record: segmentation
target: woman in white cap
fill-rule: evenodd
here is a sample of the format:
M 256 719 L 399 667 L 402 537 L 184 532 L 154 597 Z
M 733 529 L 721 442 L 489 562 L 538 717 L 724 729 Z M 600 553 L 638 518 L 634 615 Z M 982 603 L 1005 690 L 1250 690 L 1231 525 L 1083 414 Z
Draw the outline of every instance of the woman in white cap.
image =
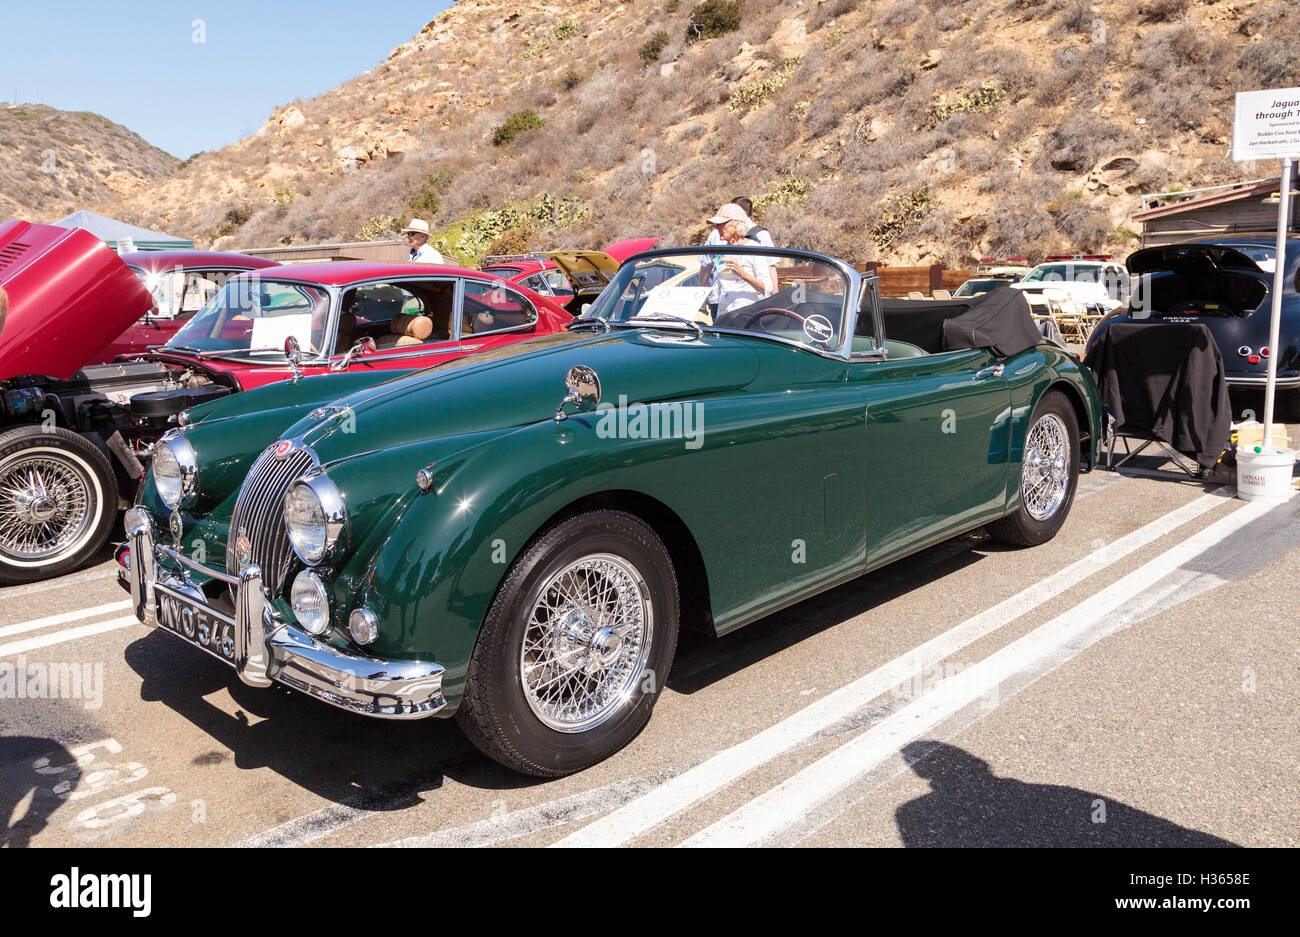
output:
M 427 222 L 421 219 L 412 219 L 402 232 L 406 235 L 409 251 L 408 261 L 413 262 L 435 264 L 443 264 L 444 260 L 441 254 L 428 243 L 429 231 L 429 226 Z
M 776 259 L 771 257 L 748 255 L 718 255 L 714 267 L 713 293 L 711 297 L 717 304 L 718 313 L 724 313 L 748 305 L 776 292 L 778 285 L 775 271 Z M 748 215 L 737 204 L 729 203 L 721 208 L 717 214 L 707 220 L 714 227 L 722 243 L 734 245 L 760 246 L 759 240 L 748 235 L 752 223 Z

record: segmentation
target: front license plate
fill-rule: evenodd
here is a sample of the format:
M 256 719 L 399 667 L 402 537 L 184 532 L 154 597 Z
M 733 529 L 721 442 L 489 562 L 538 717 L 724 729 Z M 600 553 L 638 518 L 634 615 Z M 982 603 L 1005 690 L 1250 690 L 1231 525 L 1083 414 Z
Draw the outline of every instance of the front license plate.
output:
M 188 596 L 171 590 L 164 586 L 155 584 L 158 624 L 162 627 L 230 664 L 234 664 L 235 644 L 234 619 L 198 602 Z

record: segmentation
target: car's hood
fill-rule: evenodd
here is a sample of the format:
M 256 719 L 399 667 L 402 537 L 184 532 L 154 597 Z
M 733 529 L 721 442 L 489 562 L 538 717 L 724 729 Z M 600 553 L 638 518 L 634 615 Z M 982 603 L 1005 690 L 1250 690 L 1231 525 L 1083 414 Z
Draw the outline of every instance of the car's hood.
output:
M 1229 246 L 1206 244 L 1172 244 L 1138 250 L 1127 258 L 1126 265 L 1131 274 L 1136 275 L 1165 271 L 1180 271 L 1192 267 L 1203 273 L 1224 270 L 1245 271 L 1263 275 L 1263 269 L 1253 260 L 1243 253 Z
M 758 373 L 758 358 L 751 346 L 753 339 L 707 334 L 702 340 L 682 331 L 631 329 L 606 333 L 581 330 L 543 336 L 417 372 L 333 401 L 329 413 L 307 418 L 285 432 L 285 437 L 300 437 L 316 447 L 323 462 L 378 448 L 392 448 L 423 439 L 479 433 L 551 420 L 568 392 L 564 381 L 570 368 L 581 364 L 595 371 L 602 384 L 601 409 L 675 399 L 694 399 L 747 386 Z
M 152 307 L 152 297 L 129 267 L 97 237 L 82 229 L 70 229 L 15 220 L 0 224 L 0 287 L 7 295 L 8 312 L 0 336 L 0 380 L 23 375 L 45 375 L 68 379 Z
M 635 254 L 653 249 L 661 239 L 657 237 L 644 237 L 624 240 L 611 244 L 604 249 L 604 253 L 615 260 L 619 265 Z
M 616 274 L 621 262 L 603 251 L 562 250 L 549 252 L 547 256 L 569 279 L 580 293 L 601 291 Z
M 1010 288 L 1030 294 L 1041 293 L 1047 290 L 1056 290 L 1071 296 L 1080 296 L 1107 295 L 1105 285 L 1097 283 L 1060 280 L 1058 281 L 1042 281 L 1009 283 Z

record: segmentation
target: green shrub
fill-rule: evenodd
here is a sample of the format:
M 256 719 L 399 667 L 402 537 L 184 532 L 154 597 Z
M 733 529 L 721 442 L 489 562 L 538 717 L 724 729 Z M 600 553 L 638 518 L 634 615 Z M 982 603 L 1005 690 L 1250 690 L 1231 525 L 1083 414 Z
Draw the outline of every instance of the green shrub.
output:
M 894 208 L 883 211 L 876 222 L 870 229 L 870 234 L 883 251 L 892 248 L 910 228 L 921 221 L 940 203 L 939 199 L 931 193 L 929 185 L 926 184 L 911 192 L 898 196 Z
M 520 134 L 528 130 L 542 127 L 546 121 L 541 119 L 533 109 L 527 109 L 511 115 L 500 125 L 494 129 L 492 136 L 493 146 L 500 146 L 510 143 Z
M 642 59 L 647 63 L 658 60 L 665 47 L 670 43 L 670 35 L 665 30 L 659 30 L 652 35 L 640 48 L 639 52 Z
M 415 193 L 408 200 L 406 204 L 407 214 L 421 219 L 432 220 L 439 212 L 441 195 L 445 192 L 454 177 L 454 172 L 445 168 L 440 168 L 426 176 Z
M 958 96 L 952 103 L 941 105 L 932 105 L 929 109 L 929 128 L 931 129 L 958 112 L 986 112 L 992 110 L 1008 98 L 1006 92 L 993 81 L 984 81 L 981 86 L 980 90 L 969 95 Z
M 571 67 L 559 81 L 559 86 L 562 91 L 571 91 L 583 82 L 588 76 Z
M 686 41 L 692 43 L 700 40 L 718 37 L 739 28 L 742 17 L 742 0 L 704 0 L 691 11 L 686 28 Z
M 799 65 L 800 57 L 785 58 L 772 74 L 764 78 L 754 80 L 743 85 L 732 94 L 728 102 L 728 108 L 732 110 L 760 105 L 768 100 L 787 83 Z
M 676 12 L 680 5 L 680 0 L 668 0 L 664 6 L 664 14 L 671 14 Z
M 559 41 L 570 38 L 578 33 L 581 25 L 575 19 L 563 19 L 554 26 L 551 32 L 551 37 L 553 41 Z
M 252 218 L 253 212 L 252 206 L 246 202 L 228 210 L 221 223 L 214 233 L 214 239 L 231 234 Z

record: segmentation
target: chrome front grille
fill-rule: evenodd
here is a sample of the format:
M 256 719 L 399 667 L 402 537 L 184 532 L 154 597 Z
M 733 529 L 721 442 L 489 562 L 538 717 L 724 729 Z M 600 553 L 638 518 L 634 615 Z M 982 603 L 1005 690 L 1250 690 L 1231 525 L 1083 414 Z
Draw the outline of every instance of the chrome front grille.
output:
M 237 555 L 237 543 L 241 536 L 247 538 L 250 548 L 247 562 L 259 564 L 266 588 L 273 593 L 279 591 L 288 568 L 292 551 L 283 521 L 283 499 L 291 484 L 315 465 L 311 451 L 293 447 L 282 457 L 276 457 L 277 445 L 272 445 L 255 461 L 242 486 L 232 515 L 227 539 L 226 566 L 228 573 L 239 575 L 241 565 Z

